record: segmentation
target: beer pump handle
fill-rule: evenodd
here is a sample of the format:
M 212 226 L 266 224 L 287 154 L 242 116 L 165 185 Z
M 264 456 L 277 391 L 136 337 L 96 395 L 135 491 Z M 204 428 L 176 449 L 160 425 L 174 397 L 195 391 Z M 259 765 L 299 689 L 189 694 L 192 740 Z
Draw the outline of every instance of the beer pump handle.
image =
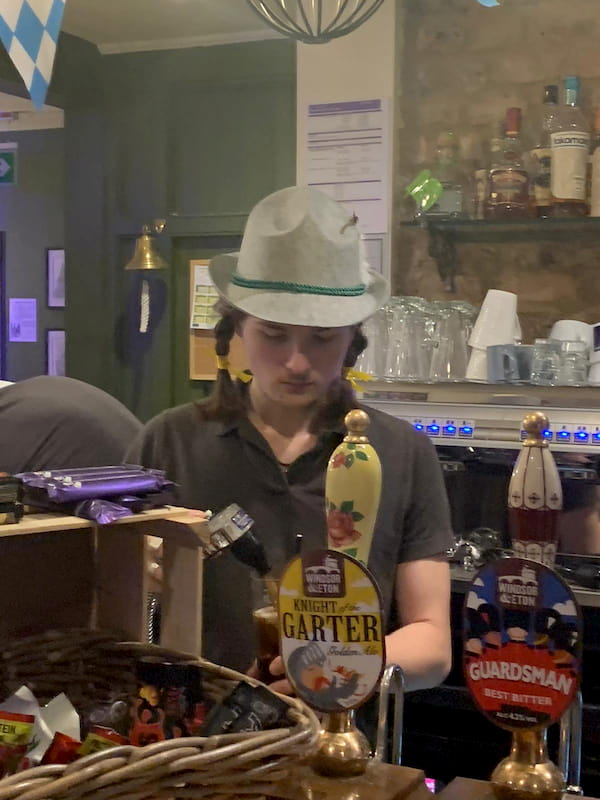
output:
M 515 556 L 541 562 L 550 567 L 554 566 L 558 543 L 558 517 L 563 505 L 561 481 L 557 467 L 545 437 L 549 424 L 548 418 L 543 411 L 535 411 L 526 415 L 522 423 L 525 438 L 515 464 L 509 484 L 508 499 L 508 519 L 511 542 Z
M 218 555 L 229 548 L 235 557 L 244 564 L 256 570 L 261 577 L 267 575 L 271 568 L 263 545 L 257 538 L 252 530 L 254 521 L 238 504 L 232 503 L 217 514 L 212 515 L 205 526 L 206 530 L 200 531 L 201 543 L 205 557 L 210 558 Z
M 246 565 L 255 569 L 261 577 L 267 576 L 271 569 L 263 545 L 257 539 L 252 531 L 248 530 L 245 534 L 234 542 L 231 546 L 231 550 L 237 559 Z
M 394 713 L 391 758 L 388 762 L 394 765 L 400 765 L 402 754 L 403 721 L 405 682 L 403 671 L 399 665 L 391 664 L 386 667 L 381 680 L 378 710 L 378 720 L 375 755 L 375 759 L 382 762 L 386 762 L 388 742 L 388 729 L 389 701 L 390 693 L 394 693 Z
M 582 795 L 583 791 L 580 785 L 581 759 L 582 715 L 582 695 L 580 690 L 576 695 L 571 705 L 560 721 L 560 731 L 558 761 L 559 768 L 565 777 L 567 794 Z
M 348 432 L 342 442 L 331 454 L 326 472 L 325 491 L 328 538 L 328 548 L 353 556 L 367 566 L 369 557 L 381 494 L 382 472 L 380 460 L 366 434 L 369 423 L 369 416 L 363 409 L 354 409 L 347 413 L 344 421 Z

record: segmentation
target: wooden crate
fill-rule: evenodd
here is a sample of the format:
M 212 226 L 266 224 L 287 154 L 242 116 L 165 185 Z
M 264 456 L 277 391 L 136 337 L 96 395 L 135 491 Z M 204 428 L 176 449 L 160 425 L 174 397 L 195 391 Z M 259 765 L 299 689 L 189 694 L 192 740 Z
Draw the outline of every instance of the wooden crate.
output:
M 29 514 L 18 524 L 0 526 L 0 560 L 3 576 L 3 589 L 0 595 L 0 637 L 35 634 L 54 628 L 84 627 L 117 630 L 132 640 L 145 641 L 147 633 L 148 555 L 148 535 L 163 538 L 163 584 L 161 640 L 164 647 L 199 654 L 201 645 L 202 554 L 198 533 L 206 523 L 184 508 L 165 507 L 122 519 L 111 525 L 101 526 L 81 518 L 51 514 Z

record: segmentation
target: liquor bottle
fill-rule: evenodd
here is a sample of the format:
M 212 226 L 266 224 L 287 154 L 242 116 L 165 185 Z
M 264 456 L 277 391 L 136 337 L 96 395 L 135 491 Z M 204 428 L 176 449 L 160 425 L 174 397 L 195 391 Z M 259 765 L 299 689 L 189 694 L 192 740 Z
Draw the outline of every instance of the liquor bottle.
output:
M 536 146 L 531 150 L 532 170 L 532 179 L 534 194 L 535 212 L 537 217 L 546 217 L 551 215 L 551 132 L 554 125 L 558 107 L 558 86 L 554 85 L 544 86 L 543 117 L 539 132 L 539 136 Z
M 596 108 L 594 120 L 594 133 L 592 139 L 590 150 L 590 216 L 600 217 L 600 108 Z
M 505 132 L 504 120 L 499 125 L 496 132 L 487 145 L 487 148 L 483 148 L 482 156 L 473 174 L 474 191 L 473 204 L 473 217 L 476 219 L 484 219 L 488 192 L 488 181 L 490 164 L 498 160 L 497 155 L 500 151 Z
M 474 172 L 474 187 L 473 210 L 473 219 L 484 219 L 485 215 L 485 203 L 487 195 L 487 189 L 488 169 L 485 167 L 478 167 Z
M 492 160 L 488 180 L 488 192 L 485 210 L 486 219 L 525 217 L 530 215 L 529 187 L 530 189 L 529 175 L 523 160 L 523 150 L 520 136 L 521 120 L 521 108 L 509 108 L 506 113 L 505 126 L 505 134 L 500 144 L 499 150 L 492 150 L 491 156 Z
M 562 489 L 559 473 L 543 433 L 550 426 L 546 415 L 539 411 L 528 414 L 523 421 L 523 427 L 526 437 L 514 467 L 508 490 L 509 530 L 515 556 L 540 562 L 552 567 L 556 556 L 558 541 L 557 523 L 562 507 Z
M 445 216 L 460 217 L 465 215 L 466 199 L 465 181 L 460 158 L 460 147 L 453 131 L 446 131 L 437 138 L 435 157 L 431 170 L 432 175 L 442 184 L 443 192 L 437 203 L 427 211 L 427 216 Z
M 552 168 L 551 172 L 552 216 L 581 216 L 587 214 L 587 200 L 586 193 L 588 156 L 590 147 L 590 137 L 588 123 L 579 105 L 579 94 L 580 82 L 578 76 L 565 77 L 565 104 L 558 107 L 551 131 L 551 148 Z

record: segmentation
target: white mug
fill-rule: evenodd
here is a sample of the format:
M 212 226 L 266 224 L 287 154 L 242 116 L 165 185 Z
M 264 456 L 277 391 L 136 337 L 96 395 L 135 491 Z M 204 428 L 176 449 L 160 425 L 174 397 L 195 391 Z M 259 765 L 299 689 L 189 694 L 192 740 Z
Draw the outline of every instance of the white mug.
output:
M 559 320 L 553 325 L 548 338 L 563 341 L 585 341 L 591 352 L 593 349 L 593 326 L 578 320 Z
M 600 384 L 600 362 L 596 362 L 591 364 L 588 377 L 588 382 L 590 385 L 599 386 Z

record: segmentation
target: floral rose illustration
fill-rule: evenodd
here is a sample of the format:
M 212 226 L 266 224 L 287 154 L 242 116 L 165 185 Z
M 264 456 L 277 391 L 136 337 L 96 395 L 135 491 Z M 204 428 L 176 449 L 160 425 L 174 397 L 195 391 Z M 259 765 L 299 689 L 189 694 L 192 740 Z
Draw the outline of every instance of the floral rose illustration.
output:
M 361 537 L 361 532 L 354 530 L 354 521 L 352 513 L 347 513 L 340 510 L 329 510 L 327 517 L 327 525 L 330 544 L 335 547 L 339 547 L 351 544 L 355 542 Z
M 346 457 L 345 453 L 339 453 L 334 456 L 332 463 L 332 468 L 339 468 L 345 465 Z

